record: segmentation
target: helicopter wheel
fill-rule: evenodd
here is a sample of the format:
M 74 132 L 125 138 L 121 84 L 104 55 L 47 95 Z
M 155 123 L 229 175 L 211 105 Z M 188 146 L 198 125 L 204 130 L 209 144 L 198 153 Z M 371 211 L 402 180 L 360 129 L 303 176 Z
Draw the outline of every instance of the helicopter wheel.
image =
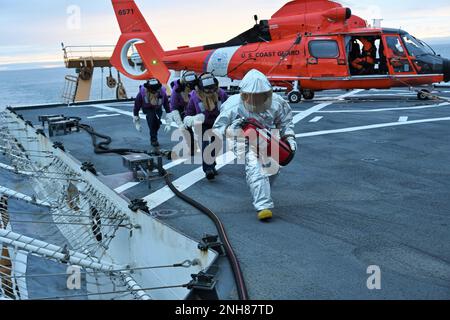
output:
M 417 95 L 418 99 L 423 101 L 425 100 L 429 100 L 430 98 L 430 91 L 425 89 L 422 89 Z
M 299 103 L 300 103 L 302 98 L 302 94 L 300 92 L 296 91 L 293 91 L 288 94 L 288 98 L 289 102 L 294 104 Z
M 315 95 L 315 92 L 312 90 L 303 90 L 302 95 L 303 93 L 303 98 L 306 100 L 310 100 L 314 99 Z

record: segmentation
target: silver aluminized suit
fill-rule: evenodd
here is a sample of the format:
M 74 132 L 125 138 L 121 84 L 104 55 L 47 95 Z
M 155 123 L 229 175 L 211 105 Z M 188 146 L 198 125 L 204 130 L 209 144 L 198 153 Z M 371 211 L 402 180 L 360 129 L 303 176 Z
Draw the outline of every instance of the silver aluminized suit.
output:
M 214 125 L 214 128 L 218 134 L 225 136 L 230 125 L 237 119 L 249 119 L 253 118 L 270 129 L 278 129 L 281 137 L 295 137 L 292 111 L 290 105 L 279 95 L 273 93 L 271 106 L 266 111 L 259 113 L 249 111 L 244 104 L 240 95 L 235 95 L 231 97 L 223 104 L 221 112 Z M 279 173 L 279 166 L 274 170 L 265 170 L 266 165 L 262 159 L 258 159 L 256 152 L 250 148 L 245 148 L 245 150 L 234 150 L 235 153 L 244 153 L 245 159 L 246 177 L 247 183 L 251 191 L 253 198 L 253 205 L 257 211 L 274 208 L 274 203 L 271 196 L 271 183 Z M 241 154 L 235 154 L 238 158 L 244 156 Z

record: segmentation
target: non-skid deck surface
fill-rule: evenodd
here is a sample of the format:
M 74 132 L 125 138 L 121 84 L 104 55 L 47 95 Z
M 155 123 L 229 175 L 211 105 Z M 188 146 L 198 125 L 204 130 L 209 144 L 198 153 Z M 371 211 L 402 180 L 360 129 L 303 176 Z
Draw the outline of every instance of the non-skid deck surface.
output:
M 273 188 L 273 196 L 276 202 L 275 219 L 268 224 L 258 223 L 244 178 L 244 167 L 237 165 L 224 165 L 216 182 L 207 182 L 203 177 L 199 165 L 178 164 L 169 170 L 188 195 L 210 208 L 222 218 L 242 266 L 251 299 L 450 299 L 450 104 L 439 101 L 418 101 L 413 94 L 403 90 L 373 91 L 332 92 L 318 93 L 316 100 L 293 105 L 300 150 L 294 162 L 284 169 Z M 92 161 L 109 185 L 130 199 L 147 197 L 154 214 L 182 232 L 199 239 L 206 233 L 216 233 L 213 225 L 205 216 L 179 200 L 165 189 L 163 181 L 154 181 L 150 191 L 146 183 L 130 184 L 132 177 L 122 165 L 122 157 L 114 155 L 95 155 L 88 135 L 84 132 L 51 138 L 63 142 L 68 151 L 81 162 Z M 82 122 L 93 126 L 97 131 L 112 136 L 112 147 L 150 149 L 148 131 L 143 121 L 144 133 L 135 132 L 131 116 L 132 104 L 114 104 L 52 109 L 33 109 L 19 112 L 38 125 L 37 118 L 39 114 L 59 114 L 82 117 Z M 369 290 L 367 286 L 367 268 L 373 265 L 381 267 L 381 290 Z M 175 143 L 161 130 L 160 141 L 163 148 L 171 148 Z M 227 286 L 231 279 L 225 277 L 221 286 Z M 449 92 L 441 92 L 441 96 L 450 96 Z

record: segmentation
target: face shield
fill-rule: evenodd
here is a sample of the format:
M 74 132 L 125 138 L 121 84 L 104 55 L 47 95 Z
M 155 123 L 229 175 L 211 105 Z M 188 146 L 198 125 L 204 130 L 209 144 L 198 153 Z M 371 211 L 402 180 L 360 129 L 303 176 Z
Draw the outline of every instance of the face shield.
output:
M 247 93 L 241 92 L 241 98 L 243 103 L 245 107 L 249 112 L 256 113 L 263 113 L 270 109 L 272 105 L 273 90 L 261 93 Z
M 209 111 L 211 111 L 217 108 L 219 101 L 219 83 L 217 79 L 213 75 L 209 74 L 205 74 L 199 78 L 198 83 L 198 88 L 197 93 L 200 98 L 204 104 L 205 108 Z
M 186 85 L 189 89 L 194 90 L 197 84 L 198 80 L 198 78 L 196 74 L 192 72 L 189 72 L 185 73 L 182 79 L 182 83 Z
M 148 91 L 149 93 L 154 95 L 158 93 L 162 87 L 161 83 L 156 79 L 152 79 L 148 81 L 144 86 Z
M 257 113 L 261 113 L 265 112 L 270 109 L 272 105 L 273 91 L 272 86 L 266 76 L 257 70 L 253 69 L 247 73 L 241 82 L 240 86 L 241 90 L 241 99 L 246 109 L 250 112 Z
M 206 76 L 208 77 L 201 78 L 199 81 L 199 89 L 205 93 L 207 95 L 213 95 L 213 94 L 217 93 L 218 89 L 217 79 L 212 76 Z

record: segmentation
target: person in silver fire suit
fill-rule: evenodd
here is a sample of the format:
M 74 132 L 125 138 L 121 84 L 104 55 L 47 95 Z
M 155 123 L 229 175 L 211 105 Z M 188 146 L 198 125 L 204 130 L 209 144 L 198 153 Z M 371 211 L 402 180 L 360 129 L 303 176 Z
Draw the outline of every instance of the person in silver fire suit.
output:
M 254 69 L 248 72 L 241 82 L 240 87 L 240 95 L 236 95 L 229 98 L 222 106 L 222 111 L 216 120 L 214 128 L 218 135 L 225 136 L 229 139 L 236 138 L 242 135 L 243 131 L 241 129 L 244 124 L 246 119 L 254 119 L 265 126 L 267 129 L 278 130 L 280 137 L 286 141 L 293 152 L 297 151 L 297 145 L 295 137 L 292 111 L 290 105 L 282 97 L 277 94 L 273 93 L 273 88 L 266 76 L 259 71 Z M 259 157 L 254 148 L 247 147 L 243 148 L 234 148 L 237 157 L 245 157 L 246 177 L 247 182 L 252 194 L 254 207 L 258 213 L 258 219 L 262 221 L 270 220 L 273 216 L 272 210 L 275 206 L 271 196 L 271 183 L 279 173 L 279 166 L 274 170 L 266 170 L 266 159 Z

